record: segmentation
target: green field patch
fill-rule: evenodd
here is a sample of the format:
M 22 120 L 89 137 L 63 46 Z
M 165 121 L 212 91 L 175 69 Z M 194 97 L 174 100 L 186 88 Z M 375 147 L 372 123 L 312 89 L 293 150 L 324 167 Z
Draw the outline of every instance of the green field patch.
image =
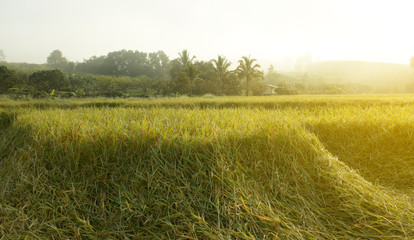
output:
M 12 111 L 4 110 L 0 108 L 0 129 L 4 129 L 11 126 L 15 119 L 17 115 L 14 111 Z
M 316 135 L 309 131 L 313 110 L 306 112 L 297 109 L 271 110 L 255 108 L 195 109 L 154 107 L 150 108 L 127 107 L 109 108 L 82 107 L 75 109 L 20 109 L 14 122 L 3 132 L 0 151 L 8 153 L 0 155 L 0 234 L 6 238 L 28 238 L 32 239 L 57 238 L 97 239 L 113 238 L 164 239 L 334 239 L 342 238 L 355 239 L 408 239 L 414 235 L 413 207 L 409 198 L 366 180 L 354 170 L 332 155 L 317 137 L 316 129 L 323 130 L 322 125 L 313 124 Z
M 189 98 L 190 97 L 142 99 L 138 98 L 118 99 L 99 98 L 83 99 L 59 99 L 20 101 L 6 100 L 0 101 L 0 108 L 7 109 L 19 109 L 23 108 L 38 109 L 57 109 L 98 108 L 113 108 L 124 107 L 147 108 L 161 107 L 168 108 L 205 109 L 222 109 L 245 108 L 274 109 L 299 109 L 304 110 L 331 107 L 339 108 L 344 107 L 359 107 L 363 108 L 389 106 L 403 107 L 404 106 L 412 106 L 414 103 L 414 98 L 410 95 L 315 95 L 305 96 L 307 95 L 291 96 L 248 97 L 223 97 L 205 98 L 201 97 Z
M 303 118 L 304 123 L 310 131 L 316 134 L 319 139 L 330 152 L 351 167 L 357 170 L 366 179 L 374 183 L 380 184 L 395 189 L 401 190 L 412 195 L 414 178 L 414 142 L 412 141 L 414 134 L 414 116 L 412 113 L 412 107 L 406 106 L 384 106 L 382 107 L 371 107 L 363 109 L 359 107 L 353 107 L 320 109 L 320 111 L 311 113 L 306 113 L 307 117 Z

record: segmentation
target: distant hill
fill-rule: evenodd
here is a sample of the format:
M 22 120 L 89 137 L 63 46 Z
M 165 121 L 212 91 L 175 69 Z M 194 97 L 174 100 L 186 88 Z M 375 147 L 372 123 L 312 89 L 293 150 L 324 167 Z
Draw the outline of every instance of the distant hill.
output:
M 407 65 L 387 63 L 353 61 L 352 61 L 327 61 L 323 62 L 316 62 L 308 66 L 308 73 L 315 77 L 321 77 L 324 81 L 331 82 L 342 83 L 347 82 L 373 85 L 394 86 L 404 86 L 414 80 L 413 70 Z

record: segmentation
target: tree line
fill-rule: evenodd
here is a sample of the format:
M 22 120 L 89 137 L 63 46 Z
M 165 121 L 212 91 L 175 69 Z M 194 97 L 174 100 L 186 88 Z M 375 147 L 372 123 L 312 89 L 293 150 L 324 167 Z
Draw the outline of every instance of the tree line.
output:
M 209 61 L 199 61 L 186 50 L 182 50 L 175 59 L 171 60 L 163 51 L 148 53 L 138 51 L 126 50 L 115 51 L 99 57 L 94 56 L 79 63 L 69 61 L 60 50 L 54 50 L 47 58 L 47 63 L 39 66 L 37 70 L 27 70 L 6 65 L 0 66 L 0 93 L 16 96 L 25 96 L 38 97 L 56 95 L 67 97 L 77 96 L 82 97 L 93 97 L 97 96 L 114 97 L 147 97 L 157 95 L 165 96 L 214 94 L 218 96 L 223 95 L 261 95 L 266 87 L 264 80 L 264 75 L 255 59 L 248 57 L 242 57 L 235 69 L 230 69 L 231 63 L 226 57 L 220 56 Z
M 59 96 L 64 97 L 136 97 L 194 95 L 212 94 L 217 96 L 232 95 L 262 95 L 269 86 L 276 86 L 274 94 L 333 94 L 356 93 L 380 93 L 401 92 L 401 90 L 375 88 L 363 83 L 349 83 L 337 81 L 325 81 L 322 77 L 308 74 L 302 71 L 297 71 L 292 74 L 277 72 L 272 65 L 265 74 L 261 71 L 256 59 L 244 56 L 237 63 L 235 67 L 231 69 L 232 64 L 226 57 L 222 56 L 206 61 L 198 60 L 186 50 L 182 50 L 175 59 L 171 59 L 162 51 L 147 53 L 138 51 L 126 50 L 115 51 L 99 57 L 94 56 L 81 62 L 71 62 L 64 56 L 60 50 L 55 50 L 46 58 L 46 64 L 10 63 L 5 62 L 5 54 L 0 50 L 0 94 L 7 94 L 15 98 Z M 414 92 L 414 84 L 410 83 L 406 87 L 404 92 Z M 414 70 L 414 56 L 409 63 Z

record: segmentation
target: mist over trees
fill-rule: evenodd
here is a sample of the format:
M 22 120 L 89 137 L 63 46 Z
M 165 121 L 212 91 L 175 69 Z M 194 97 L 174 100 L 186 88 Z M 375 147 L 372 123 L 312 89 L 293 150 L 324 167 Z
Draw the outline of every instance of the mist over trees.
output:
M 60 50 L 54 50 L 47 58 L 47 63 L 50 67 L 55 68 L 65 69 L 67 64 L 68 64 L 68 60 L 65 58 Z
M 149 53 L 129 50 L 114 51 L 102 56 L 93 56 L 81 62 L 73 62 L 67 59 L 61 51 L 57 49 L 51 52 L 47 58 L 45 64 L 11 63 L 4 62 L 5 55 L 0 49 L 0 61 L 3 60 L 0 67 L 0 94 L 7 94 L 12 97 L 21 98 L 60 96 L 61 97 L 138 97 L 195 95 L 199 96 L 209 94 L 218 96 L 229 95 L 300 94 L 321 94 L 414 92 L 414 74 L 404 75 L 403 67 L 399 65 L 345 61 L 312 63 L 312 55 L 308 54 L 297 57 L 293 72 L 280 72 L 272 64 L 264 74 L 256 59 L 244 56 L 234 65 L 224 55 L 208 61 L 199 60 L 186 49 L 180 51 L 172 61 L 164 51 L 158 51 Z M 409 64 L 414 71 L 414 56 Z
M 162 51 L 149 53 L 127 50 L 121 50 L 108 53 L 107 55 L 98 57 L 94 56 L 76 65 L 76 72 L 87 73 L 101 75 L 121 76 L 138 77 L 144 75 L 153 78 L 166 78 L 168 75 L 170 60 L 168 56 Z
M 0 62 L 3 61 L 5 61 L 6 57 L 2 49 L 0 49 Z

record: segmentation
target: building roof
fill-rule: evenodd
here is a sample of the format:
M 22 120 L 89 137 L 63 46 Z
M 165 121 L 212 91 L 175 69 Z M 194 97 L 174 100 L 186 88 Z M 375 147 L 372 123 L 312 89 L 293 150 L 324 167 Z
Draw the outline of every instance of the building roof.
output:
M 267 84 L 268 87 L 273 88 L 279 88 L 279 86 L 278 86 Z

